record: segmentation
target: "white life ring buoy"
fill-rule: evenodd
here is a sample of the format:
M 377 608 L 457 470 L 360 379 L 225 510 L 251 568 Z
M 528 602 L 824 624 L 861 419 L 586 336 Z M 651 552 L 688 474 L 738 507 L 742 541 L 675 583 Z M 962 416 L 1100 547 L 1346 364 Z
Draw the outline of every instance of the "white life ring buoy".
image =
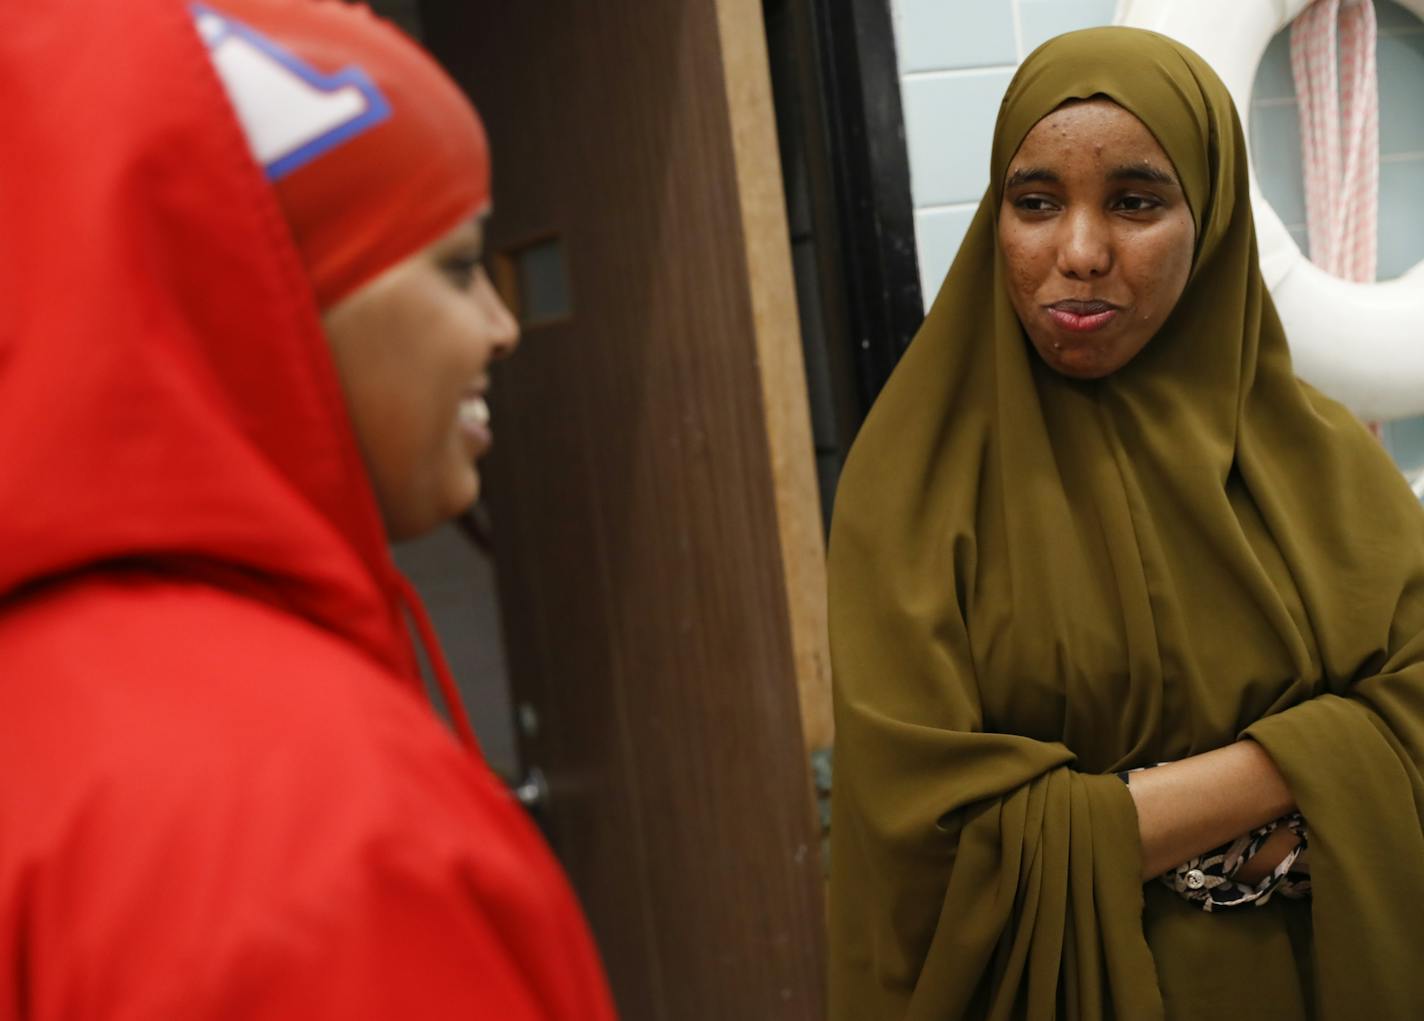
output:
M 1308 261 L 1260 191 L 1253 164 L 1249 174 L 1262 271 L 1284 325 L 1298 374 L 1366 419 L 1387 420 L 1424 414 L 1424 260 L 1396 280 L 1359 284 L 1332 276 Z M 1149 29 L 1177 39 L 1197 52 L 1217 71 L 1234 99 L 1244 130 L 1249 127 L 1251 93 L 1258 67 L 1270 40 L 1310 4 L 1308 0 L 1120 0 L 1113 23 Z M 1399 0 L 1402 5 L 1424 19 L 1424 0 Z

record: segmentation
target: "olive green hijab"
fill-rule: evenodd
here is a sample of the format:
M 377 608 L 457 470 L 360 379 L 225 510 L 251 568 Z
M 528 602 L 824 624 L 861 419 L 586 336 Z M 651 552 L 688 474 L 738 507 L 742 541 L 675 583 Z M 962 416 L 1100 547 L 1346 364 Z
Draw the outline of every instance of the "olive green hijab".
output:
M 1227 90 L 1204 62 L 1185 47 L 1152 32 L 1110 27 L 1061 36 L 1031 54 L 1007 90 L 995 132 L 990 187 L 926 322 L 864 425 L 840 484 L 831 539 L 831 628 L 838 734 L 832 853 L 833 1017 L 839 1021 L 978 1018 L 1424 1018 L 1424 779 L 1424 514 L 1378 444 L 1344 410 L 1294 378 L 1282 329 L 1258 268 L 1243 135 Z M 1127 367 L 1099 382 L 1072 381 L 1047 369 L 1027 342 L 1007 296 L 995 225 L 1006 167 L 1030 127 L 1065 101 L 1102 94 L 1134 113 L 1153 133 L 1176 167 L 1197 223 L 1196 259 L 1183 297 L 1162 329 Z M 1207 915 L 1154 882 L 1143 886 L 1134 805 L 1114 771 L 1198 754 L 1245 734 L 1261 742 L 1285 775 L 1310 825 L 1314 897 Z

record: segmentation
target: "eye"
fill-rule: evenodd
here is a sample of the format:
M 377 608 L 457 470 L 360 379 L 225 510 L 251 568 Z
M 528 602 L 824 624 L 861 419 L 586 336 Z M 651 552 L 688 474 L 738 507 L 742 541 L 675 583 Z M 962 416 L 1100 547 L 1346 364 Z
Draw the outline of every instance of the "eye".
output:
M 1125 213 L 1139 213 L 1148 212 L 1160 208 L 1164 205 L 1163 201 L 1155 196 L 1135 194 L 1119 196 L 1115 203 L 1115 208 Z
M 476 253 L 457 253 L 441 260 L 440 269 L 459 290 L 468 290 L 472 285 L 476 273 L 483 263 L 482 257 Z
M 1046 213 L 1054 211 L 1057 207 L 1053 200 L 1041 195 L 1024 195 L 1013 200 L 1013 205 L 1016 209 L 1028 213 Z

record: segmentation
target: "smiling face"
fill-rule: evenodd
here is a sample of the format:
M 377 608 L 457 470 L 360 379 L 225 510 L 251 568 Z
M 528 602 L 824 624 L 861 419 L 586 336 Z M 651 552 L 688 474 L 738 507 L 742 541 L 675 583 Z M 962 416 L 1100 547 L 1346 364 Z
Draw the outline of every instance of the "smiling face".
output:
M 1009 164 L 998 222 L 999 241 L 1006 261 L 1011 301 L 1033 345 L 1046 364 L 1066 376 L 1092 380 L 1109 375 L 1129 363 L 1161 328 L 1186 287 L 1192 264 L 1196 228 L 1171 161 L 1142 121 L 1108 99 L 1094 99 L 1064 105 L 1034 125 Z
M 396 541 L 425 533 L 462 512 L 478 495 L 480 481 L 476 461 L 493 443 L 485 397 L 490 363 L 511 353 L 518 342 L 518 327 L 494 290 L 482 266 L 483 230 L 479 222 L 467 222 L 400 262 L 331 307 L 322 317 L 356 434 L 389 536 Z

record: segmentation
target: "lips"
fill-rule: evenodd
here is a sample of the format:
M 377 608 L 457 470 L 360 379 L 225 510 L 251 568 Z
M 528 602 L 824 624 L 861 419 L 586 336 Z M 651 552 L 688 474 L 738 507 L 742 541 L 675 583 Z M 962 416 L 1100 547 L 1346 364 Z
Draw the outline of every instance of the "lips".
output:
M 1048 315 L 1063 329 L 1073 332 L 1090 332 L 1103 328 L 1116 318 L 1122 309 L 1112 303 L 1097 299 L 1082 300 L 1074 299 L 1067 299 L 1045 306 Z

